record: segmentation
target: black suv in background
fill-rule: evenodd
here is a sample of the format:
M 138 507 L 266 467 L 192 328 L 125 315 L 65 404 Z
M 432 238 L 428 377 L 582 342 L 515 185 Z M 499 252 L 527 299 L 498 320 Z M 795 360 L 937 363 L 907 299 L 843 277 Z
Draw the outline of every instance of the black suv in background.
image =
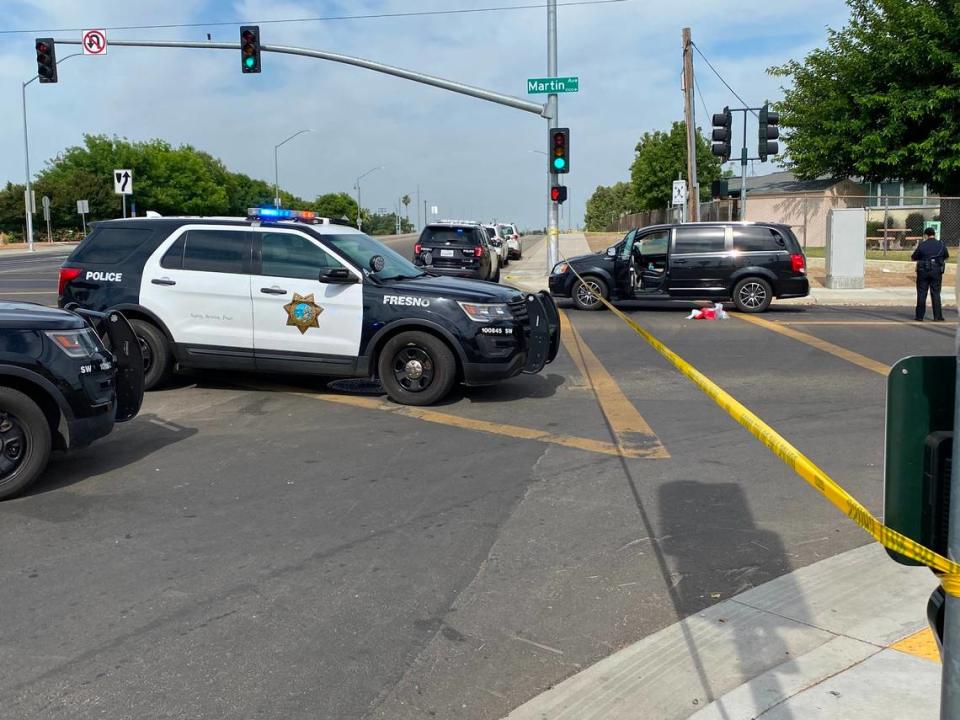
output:
M 603 307 L 594 292 L 612 300 L 732 300 L 738 311 L 755 313 L 767 311 L 773 298 L 801 298 L 809 294 L 805 257 L 796 237 L 788 226 L 769 223 L 697 223 L 654 226 L 631 230 L 622 240 L 602 252 L 571 258 L 557 264 L 550 273 L 549 284 L 551 295 L 571 298 L 576 308 L 595 311 Z
M 420 267 L 429 267 L 431 271 L 446 275 L 498 282 L 500 278 L 500 265 L 497 259 L 492 257 L 497 251 L 491 245 L 486 232 L 479 224 L 447 222 L 429 223 L 423 230 L 414 248 L 414 263 Z
M 111 432 L 115 423 L 131 419 L 138 413 L 143 396 L 143 358 L 139 344 L 130 325 L 120 313 L 71 312 L 23 302 L 0 302 L 0 500 L 20 493 L 39 476 L 47 464 L 51 451 L 80 448 Z M 95 328 L 102 334 L 110 348 L 105 346 Z

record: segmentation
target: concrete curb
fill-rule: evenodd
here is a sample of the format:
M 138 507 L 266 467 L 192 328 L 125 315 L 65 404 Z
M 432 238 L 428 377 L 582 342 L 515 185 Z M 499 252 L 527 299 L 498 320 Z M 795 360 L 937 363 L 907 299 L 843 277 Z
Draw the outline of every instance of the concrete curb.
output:
M 896 641 L 925 627 L 925 603 L 937 580 L 924 568 L 903 567 L 890 560 L 880 546 L 871 544 L 790 573 L 691 616 L 620 651 L 572 677 L 513 711 L 506 720 L 635 720 L 639 718 L 748 720 L 792 701 L 828 679 L 845 678 L 848 673 L 857 672 L 862 686 L 844 679 L 845 694 L 873 694 L 898 719 L 929 717 L 929 707 L 911 694 L 908 702 L 897 694 L 902 689 L 894 682 L 890 691 L 866 681 L 867 663 Z M 891 650 L 881 663 L 884 673 L 903 665 L 917 694 L 937 702 L 939 695 L 939 665 Z M 832 717 L 850 719 L 868 716 L 848 710 L 848 714 L 787 714 L 780 717 Z

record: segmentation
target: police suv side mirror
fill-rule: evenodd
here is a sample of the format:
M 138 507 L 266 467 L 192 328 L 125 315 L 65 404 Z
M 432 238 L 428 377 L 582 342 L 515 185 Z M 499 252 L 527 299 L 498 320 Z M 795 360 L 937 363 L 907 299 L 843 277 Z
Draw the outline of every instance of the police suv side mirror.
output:
M 330 268 L 320 274 L 319 278 L 319 282 L 329 284 L 353 284 L 358 282 L 358 278 L 346 268 Z

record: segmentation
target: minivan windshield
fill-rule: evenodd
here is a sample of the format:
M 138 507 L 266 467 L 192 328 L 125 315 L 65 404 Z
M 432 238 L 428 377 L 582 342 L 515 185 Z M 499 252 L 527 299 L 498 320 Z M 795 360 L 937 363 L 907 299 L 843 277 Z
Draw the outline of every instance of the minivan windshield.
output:
M 340 235 L 323 234 L 321 237 L 356 266 L 362 269 L 366 274 L 370 274 L 379 280 L 389 280 L 421 277 L 427 274 L 396 252 L 365 234 L 352 233 Z M 370 260 L 375 254 L 383 257 L 385 261 L 384 269 L 374 274 L 370 270 Z

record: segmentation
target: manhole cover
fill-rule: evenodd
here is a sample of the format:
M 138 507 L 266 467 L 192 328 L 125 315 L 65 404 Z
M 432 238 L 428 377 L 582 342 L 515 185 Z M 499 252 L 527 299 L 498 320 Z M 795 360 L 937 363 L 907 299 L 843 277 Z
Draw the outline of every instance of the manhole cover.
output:
M 327 387 L 332 390 L 349 394 L 368 395 L 372 396 L 386 394 L 379 380 L 366 378 L 368 379 L 347 379 L 330 382 Z

